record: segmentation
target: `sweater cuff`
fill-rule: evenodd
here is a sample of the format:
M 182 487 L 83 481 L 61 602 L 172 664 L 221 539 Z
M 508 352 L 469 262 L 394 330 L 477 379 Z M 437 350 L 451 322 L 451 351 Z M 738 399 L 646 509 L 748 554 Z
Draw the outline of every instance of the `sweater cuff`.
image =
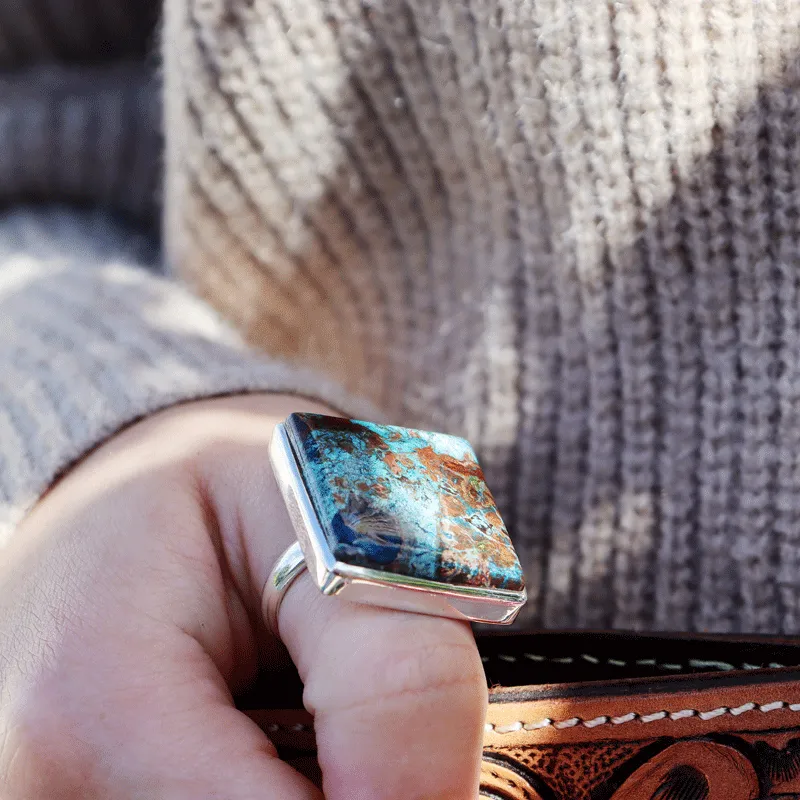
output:
M 145 241 L 122 231 L 103 215 L 22 211 L 0 217 L 0 545 L 55 478 L 85 453 L 128 424 L 145 415 L 183 401 L 244 392 L 267 391 L 294 393 L 318 399 L 357 416 L 372 416 L 374 411 L 319 374 L 255 355 L 210 308 L 182 288 L 141 268 L 156 256 Z

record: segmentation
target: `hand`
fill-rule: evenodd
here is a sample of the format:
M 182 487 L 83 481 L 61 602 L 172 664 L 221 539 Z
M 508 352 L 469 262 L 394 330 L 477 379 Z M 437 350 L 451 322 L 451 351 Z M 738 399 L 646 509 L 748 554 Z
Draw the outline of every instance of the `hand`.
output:
M 263 627 L 261 592 L 273 563 L 294 537 L 269 466 L 267 447 L 273 426 L 294 409 L 334 413 L 299 398 L 259 395 L 194 402 L 157 414 L 117 435 L 78 465 L 46 495 L 17 531 L 0 564 L 0 795 L 4 800 L 141 799 L 302 800 L 322 797 L 311 782 L 277 758 L 274 746 L 252 721 L 234 708 L 231 696 L 252 681 L 260 666 L 275 665 L 285 652 Z M 482 667 L 469 627 L 459 622 L 356 605 L 320 595 L 305 572 L 286 593 L 279 619 L 280 634 L 305 683 L 304 703 L 315 718 L 324 793 L 329 800 L 401 798 L 471 800 L 476 797 L 486 690 Z

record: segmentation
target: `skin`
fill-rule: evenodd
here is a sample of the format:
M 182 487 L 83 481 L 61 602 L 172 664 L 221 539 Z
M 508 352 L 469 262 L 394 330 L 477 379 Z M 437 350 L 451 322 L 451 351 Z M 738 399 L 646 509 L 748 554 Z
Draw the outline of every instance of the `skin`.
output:
M 281 608 L 279 627 L 285 650 L 265 629 L 261 613 L 262 591 L 272 564 L 294 537 L 269 464 L 266 448 L 274 425 L 293 411 L 336 413 L 318 404 L 280 395 L 256 395 L 194 402 L 156 414 L 118 434 L 72 469 L 41 501 L 21 525 L 0 561 L 0 796 L 6 800 L 153 800 L 254 799 L 309 800 L 323 795 L 308 779 L 280 760 L 266 734 L 233 706 L 232 695 L 252 681 L 258 670 L 278 667 L 289 652 L 305 683 L 304 703 L 315 719 L 325 798 L 332 800 L 384 799 L 473 800 L 477 795 L 481 737 L 487 697 L 482 665 L 469 627 L 461 622 L 361 606 L 319 595 L 306 572 L 289 588 Z

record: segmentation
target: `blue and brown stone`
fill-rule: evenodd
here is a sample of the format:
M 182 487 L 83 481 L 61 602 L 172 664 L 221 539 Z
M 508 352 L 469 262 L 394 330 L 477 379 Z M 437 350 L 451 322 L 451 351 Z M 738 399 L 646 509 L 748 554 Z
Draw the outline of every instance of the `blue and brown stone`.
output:
M 525 587 L 520 564 L 471 446 L 463 439 L 448 435 L 311 414 L 291 414 L 286 423 L 287 433 L 333 556 L 344 563 L 452 585 L 520 591 Z

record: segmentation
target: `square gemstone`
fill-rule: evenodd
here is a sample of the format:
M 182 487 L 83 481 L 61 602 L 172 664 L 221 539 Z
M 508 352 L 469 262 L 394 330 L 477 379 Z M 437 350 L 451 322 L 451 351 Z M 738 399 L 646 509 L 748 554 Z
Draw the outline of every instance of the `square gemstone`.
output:
M 285 422 L 286 431 L 328 545 L 337 562 L 455 586 L 520 592 L 525 586 L 521 566 L 471 445 L 456 436 L 312 414 L 294 414 Z

